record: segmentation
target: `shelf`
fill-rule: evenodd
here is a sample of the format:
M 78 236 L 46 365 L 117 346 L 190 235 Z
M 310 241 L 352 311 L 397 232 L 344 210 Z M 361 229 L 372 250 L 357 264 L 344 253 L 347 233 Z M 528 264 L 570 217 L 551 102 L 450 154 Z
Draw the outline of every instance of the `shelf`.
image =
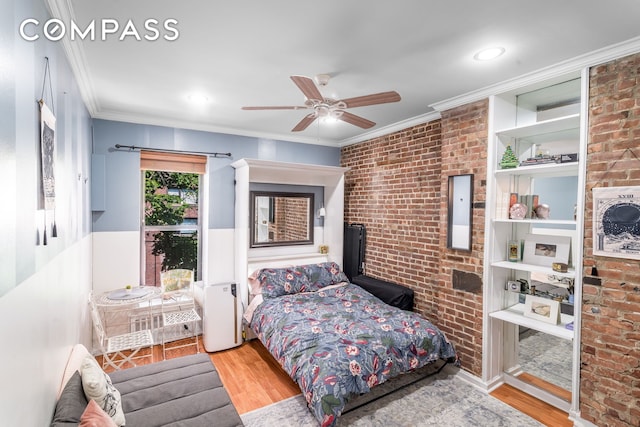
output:
M 270 261 L 295 260 L 300 259 L 312 259 L 320 257 L 321 258 L 327 258 L 329 254 L 324 254 L 317 252 L 305 252 L 303 253 L 297 253 L 278 255 L 256 256 L 249 256 L 248 260 L 250 264 L 251 263 Z
M 575 227 L 577 223 L 575 220 L 557 220 L 549 219 L 545 220 L 539 219 L 523 219 L 519 220 L 515 219 L 493 219 L 492 221 L 497 224 L 499 223 L 504 224 L 524 224 L 547 225 L 560 225 L 571 226 Z
M 491 262 L 491 266 L 494 267 L 530 272 L 538 272 L 543 273 L 547 275 L 554 275 L 560 277 L 575 278 L 575 269 L 568 269 L 568 271 L 564 273 L 555 271 L 551 268 L 537 265 L 527 264 L 520 262 L 501 261 Z
M 535 123 L 529 125 L 511 128 L 496 132 L 497 137 L 519 138 L 536 137 L 551 133 L 573 130 L 579 131 L 580 123 L 580 115 L 577 114 L 567 116 Z
M 555 325 L 539 321 L 535 319 L 524 316 L 525 304 L 517 304 L 506 309 L 498 311 L 488 314 L 493 318 L 522 326 L 564 339 L 573 340 L 574 335 L 574 331 L 566 329 L 566 325 L 574 320 L 573 316 L 565 314 L 561 314 L 561 319 L 559 324 Z
M 521 166 L 509 169 L 499 169 L 494 172 L 496 177 L 501 176 L 514 176 L 518 175 L 523 176 L 523 175 L 530 176 L 543 175 L 547 177 L 571 176 L 578 175 L 579 169 L 579 162 L 568 162 L 566 163 L 552 163 L 528 166 Z
M 523 349 L 519 346 L 518 327 L 526 328 L 546 334 L 549 341 L 552 336 L 568 341 L 572 350 L 564 356 L 575 364 L 580 350 L 580 336 L 577 331 L 566 329 L 566 325 L 574 321 L 579 324 L 581 315 L 583 219 L 579 213 L 584 211 L 584 166 L 587 159 L 585 131 L 587 89 L 584 79 L 589 76 L 583 71 L 580 78 L 570 77 L 560 83 L 556 80 L 521 88 L 496 96 L 490 104 L 493 129 L 488 135 L 487 198 L 486 202 L 488 219 L 485 229 L 485 286 L 483 290 L 484 327 L 482 340 L 488 344 L 483 350 L 483 379 L 503 378 L 519 364 L 518 354 Z M 571 255 L 574 267 L 563 273 L 551 269 L 551 261 L 525 258 L 529 262 L 540 262 L 544 266 L 507 260 L 509 240 L 520 241 L 526 234 L 544 233 L 555 236 L 569 236 L 572 240 Z M 572 283 L 577 297 L 571 307 L 560 301 L 560 310 L 570 314 L 560 314 L 558 325 L 547 323 L 543 317 L 525 317 L 525 297 L 504 290 L 506 282 L 523 278 L 536 287 L 536 294 L 543 297 L 564 295 Z M 528 218 L 520 220 L 508 219 L 512 192 L 520 195 L 538 195 L 539 201 L 550 205 L 556 214 L 549 219 Z M 539 155 L 551 156 L 556 160 L 573 158 L 577 161 L 561 163 L 537 163 L 520 166 L 520 162 Z M 508 146 L 519 166 L 501 170 L 501 164 Z M 564 410 L 578 410 L 577 387 L 571 397 L 571 405 L 563 400 Z M 579 382 L 579 366 L 573 366 L 572 387 Z M 535 395 L 535 388 L 524 384 L 521 391 Z M 542 395 L 543 401 L 559 407 L 557 401 Z

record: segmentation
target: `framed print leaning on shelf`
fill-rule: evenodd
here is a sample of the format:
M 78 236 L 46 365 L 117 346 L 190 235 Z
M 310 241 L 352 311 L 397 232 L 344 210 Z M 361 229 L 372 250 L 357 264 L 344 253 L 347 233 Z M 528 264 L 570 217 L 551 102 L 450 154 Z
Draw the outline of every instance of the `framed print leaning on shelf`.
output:
M 593 198 L 593 240 L 594 244 L 593 255 L 633 259 L 640 259 L 640 187 L 619 187 L 593 188 L 592 192 Z
M 556 325 L 559 323 L 560 319 L 559 302 L 551 299 L 539 297 L 532 295 L 526 295 L 525 303 L 524 316 L 542 321 L 548 323 Z
M 527 234 L 525 238 L 523 254 L 523 263 L 549 267 L 551 267 L 554 262 L 568 264 L 571 242 L 571 238 L 567 236 L 535 234 Z

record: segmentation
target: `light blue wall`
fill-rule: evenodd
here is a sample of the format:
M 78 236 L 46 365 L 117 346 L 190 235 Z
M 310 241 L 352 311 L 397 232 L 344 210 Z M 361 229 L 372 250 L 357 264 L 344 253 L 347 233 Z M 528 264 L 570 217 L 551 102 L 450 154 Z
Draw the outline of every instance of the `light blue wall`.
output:
M 30 0 L 15 2 L 2 0 L 2 12 L 0 16 L 0 179 L 4 187 L 0 208 L 0 296 L 33 275 L 59 254 L 90 232 L 88 205 L 82 206 L 89 191 L 78 182 L 88 178 L 90 171 L 88 159 L 90 151 L 90 118 L 81 98 L 72 73 L 64 55 L 61 44 L 42 39 L 35 42 L 21 40 L 17 27 L 25 18 L 49 19 L 42 1 Z M 59 237 L 53 241 L 49 232 L 47 248 L 36 246 L 36 215 L 42 215 L 41 191 L 39 185 L 41 174 L 39 151 L 39 111 L 37 100 L 41 98 L 43 85 L 46 80 L 44 99 L 56 116 L 56 147 L 55 168 L 56 190 L 56 223 Z M 51 83 L 43 76 L 47 56 L 49 60 Z
M 139 153 L 135 151 L 118 151 L 114 149 L 116 144 L 197 152 L 211 152 L 232 153 L 232 158 L 209 158 L 210 185 L 209 229 L 234 228 L 234 218 L 235 191 L 234 184 L 235 170 L 229 165 L 238 159 L 245 158 L 335 166 L 340 165 L 340 148 L 206 132 L 101 120 L 94 120 L 94 154 L 105 155 L 106 172 L 104 177 L 106 200 L 104 211 L 93 212 L 93 232 L 114 231 L 134 231 L 139 229 L 140 195 L 140 186 Z
M 42 22 L 50 18 L 42 0 L 0 0 L 0 181 L 3 187 L 0 202 L 0 323 L 0 341 L 5 350 L 0 357 L 0 424 L 4 426 L 50 426 L 63 371 L 72 346 L 77 343 L 91 345 L 91 325 L 86 316 L 87 298 L 91 288 L 91 249 L 89 195 L 88 181 L 90 172 L 91 120 L 83 102 L 61 44 L 43 39 L 30 43 L 19 37 L 19 24 L 26 18 L 35 18 Z M 56 221 L 58 237 L 54 238 L 49 233 L 47 246 L 36 244 L 37 213 L 40 208 L 39 113 L 36 101 L 41 97 L 46 56 L 49 58 L 52 90 L 47 81 L 45 101 L 54 111 L 56 118 L 56 150 L 55 161 Z M 33 403 L 26 408 L 25 402 Z
M 575 202 L 571 198 L 566 197 L 567 194 L 577 193 L 578 187 L 578 178 L 574 176 L 573 177 L 535 178 L 535 193 L 539 195 L 539 199 L 540 203 L 549 205 L 550 209 L 550 218 L 560 220 L 569 220 L 573 219 Z

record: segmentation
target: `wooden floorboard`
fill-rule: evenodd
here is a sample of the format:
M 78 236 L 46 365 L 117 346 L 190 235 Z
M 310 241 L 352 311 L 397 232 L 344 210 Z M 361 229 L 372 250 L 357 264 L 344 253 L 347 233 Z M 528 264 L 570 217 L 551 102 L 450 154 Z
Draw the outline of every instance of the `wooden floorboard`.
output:
M 255 339 L 231 349 L 209 353 L 211 358 L 230 397 L 239 414 L 243 414 L 297 395 L 301 393 L 300 389 L 269 353 L 259 340 Z M 509 385 L 505 384 L 492 391 L 491 395 L 518 410 L 530 416 L 546 426 L 553 427 L 569 427 L 574 425 L 566 413 L 527 394 Z M 195 347 L 174 351 L 168 355 L 168 359 L 195 353 Z M 156 345 L 153 350 L 153 361 L 162 361 L 162 346 Z M 151 363 L 151 356 L 135 362 L 139 365 Z M 205 351 L 200 339 L 200 352 Z M 566 396 L 566 392 L 559 391 L 560 396 Z M 104 370 L 108 372 L 114 370 L 108 368 Z M 101 357 L 97 356 L 98 361 L 101 362 Z M 530 381 L 535 382 L 533 377 Z
M 546 426 L 553 427 L 573 427 L 573 423 L 568 417 L 567 413 L 532 396 L 508 384 L 503 384 L 492 392 L 490 394 L 494 397 L 535 419 Z
M 209 354 L 219 373 L 222 381 L 229 394 L 234 405 L 240 414 L 283 400 L 301 393 L 299 388 L 267 351 L 258 340 L 251 340 L 236 348 Z

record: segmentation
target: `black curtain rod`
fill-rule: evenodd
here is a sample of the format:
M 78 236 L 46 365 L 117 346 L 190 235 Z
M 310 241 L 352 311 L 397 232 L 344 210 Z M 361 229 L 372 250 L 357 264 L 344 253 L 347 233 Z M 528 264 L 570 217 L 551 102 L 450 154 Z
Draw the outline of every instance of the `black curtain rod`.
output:
M 116 144 L 115 147 L 117 150 L 128 149 L 129 151 L 136 150 L 141 150 L 159 152 L 175 153 L 188 154 L 195 154 L 206 155 L 211 156 L 217 158 L 229 158 L 233 155 L 230 153 L 209 152 L 189 151 L 185 151 L 168 149 L 154 148 L 145 147 L 131 146 Z

